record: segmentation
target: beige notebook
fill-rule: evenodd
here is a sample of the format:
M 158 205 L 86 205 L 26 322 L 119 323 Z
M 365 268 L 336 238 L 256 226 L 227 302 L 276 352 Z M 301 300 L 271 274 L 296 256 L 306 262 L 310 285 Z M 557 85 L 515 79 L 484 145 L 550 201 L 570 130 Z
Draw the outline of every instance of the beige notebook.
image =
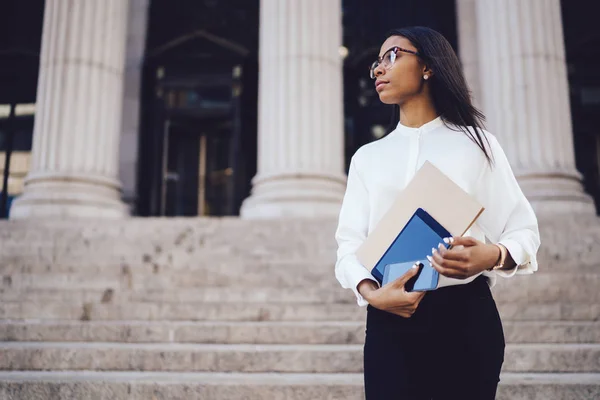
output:
M 356 253 L 358 259 L 369 271 L 373 269 L 417 209 L 421 208 L 426 211 L 454 236 L 462 236 L 471 226 L 483 211 L 484 209 L 478 202 L 431 163 L 426 161 L 406 187 L 399 195 L 391 207 L 372 232 L 368 236 Z

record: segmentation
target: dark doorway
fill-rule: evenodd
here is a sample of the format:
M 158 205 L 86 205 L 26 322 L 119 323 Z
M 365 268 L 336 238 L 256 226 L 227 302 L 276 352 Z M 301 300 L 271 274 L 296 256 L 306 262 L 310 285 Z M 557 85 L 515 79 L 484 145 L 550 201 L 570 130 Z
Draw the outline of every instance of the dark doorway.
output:
M 150 9 L 142 91 L 142 118 L 141 125 L 137 213 L 144 216 L 238 215 L 242 200 L 250 194 L 250 181 L 256 172 L 258 65 L 258 0 L 247 1 L 235 0 L 226 2 L 182 0 L 176 4 L 165 0 L 152 0 Z
M 595 198 L 596 210 L 600 211 L 600 131 L 597 122 L 600 111 L 600 30 L 597 26 L 597 14 L 589 11 L 589 2 L 584 0 L 561 1 L 567 65 L 575 151 L 577 169 L 583 174 L 585 190 Z
M 16 178 L 14 166 L 19 165 L 18 175 L 25 173 L 25 161 L 31 149 L 33 133 L 34 118 L 44 11 L 44 0 L 23 1 L 17 0 L 2 1 L 0 9 L 0 196 L 0 218 L 6 217 L 13 198 L 20 194 L 20 189 L 14 189 L 15 185 L 9 183 Z M 3 186 L 7 182 L 7 189 Z

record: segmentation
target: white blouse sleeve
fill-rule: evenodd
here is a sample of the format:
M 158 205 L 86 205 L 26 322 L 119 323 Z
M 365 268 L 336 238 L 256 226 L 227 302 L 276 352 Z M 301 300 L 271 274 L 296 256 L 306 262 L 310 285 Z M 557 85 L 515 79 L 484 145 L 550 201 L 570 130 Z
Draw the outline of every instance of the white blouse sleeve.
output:
M 348 174 L 347 187 L 340 212 L 338 225 L 335 235 L 338 246 L 335 273 L 337 279 L 343 288 L 352 289 L 356 297 L 359 306 L 365 306 L 369 303 L 361 296 L 357 289 L 357 285 L 365 279 L 370 279 L 378 284 L 369 271 L 358 260 L 355 253 L 367 236 L 369 219 L 369 198 L 366 186 L 362 180 L 356 167 L 355 155 L 351 161 Z
M 516 263 L 516 267 L 511 270 L 499 270 L 493 271 L 498 275 L 504 277 L 511 277 L 517 274 L 531 274 L 538 269 L 536 254 L 540 245 L 540 238 L 537 219 L 529 202 L 523 193 L 514 175 L 507 158 L 495 136 L 487 134 L 493 156 L 493 167 L 486 161 L 476 189 L 478 199 L 485 208 L 477 223 L 490 241 L 504 245 Z

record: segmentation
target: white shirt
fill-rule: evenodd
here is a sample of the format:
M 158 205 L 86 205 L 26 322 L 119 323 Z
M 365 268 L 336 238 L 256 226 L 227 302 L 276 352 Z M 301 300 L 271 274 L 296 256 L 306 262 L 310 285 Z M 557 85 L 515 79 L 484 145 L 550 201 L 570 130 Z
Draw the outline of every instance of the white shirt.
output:
M 391 206 L 399 193 L 403 189 L 426 160 L 430 161 L 458 185 L 482 204 L 485 210 L 466 235 L 484 241 L 504 244 L 517 265 L 513 270 L 483 271 L 491 287 L 495 284 L 497 276 L 510 277 L 516 274 L 531 274 L 538 269 L 536 256 L 540 243 L 537 220 L 532 208 L 520 188 L 504 153 L 496 138 L 484 130 L 489 144 L 486 148 L 493 158 L 493 166 L 489 164 L 482 151 L 464 132 L 451 129 L 439 117 L 418 128 L 411 128 L 398 124 L 397 128 L 384 138 L 362 146 L 352 157 L 348 174 L 347 187 L 339 217 L 339 221 L 335 236 L 338 244 L 335 274 L 342 287 L 353 290 L 361 307 L 368 304 L 357 290 L 357 286 L 364 278 L 376 281 L 368 270 L 356 259 L 355 252 Z M 473 276 L 466 280 L 456 280 L 457 284 L 470 282 L 477 277 Z

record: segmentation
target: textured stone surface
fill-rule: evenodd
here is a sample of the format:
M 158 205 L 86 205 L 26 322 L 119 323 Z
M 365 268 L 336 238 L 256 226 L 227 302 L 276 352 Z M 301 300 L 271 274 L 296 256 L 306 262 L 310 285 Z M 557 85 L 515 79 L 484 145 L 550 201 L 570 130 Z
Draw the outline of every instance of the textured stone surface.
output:
M 361 366 L 365 310 L 356 307 L 352 293 L 341 289 L 333 276 L 335 245 L 333 238 L 335 221 L 296 220 L 248 222 L 230 218 L 155 219 L 112 222 L 42 221 L 33 226 L 24 221 L 0 222 L 0 319 L 29 319 L 0 322 L 0 340 L 5 341 L 0 358 L 5 368 L 58 369 L 122 369 L 122 372 L 66 372 L 39 382 L 39 372 L 25 372 L 22 379 L 9 382 L 6 373 L 0 373 L 0 398 L 126 399 L 252 399 L 362 398 Z M 503 319 L 508 345 L 504 379 L 497 396 L 501 399 L 559 399 L 594 398 L 600 388 L 587 371 L 600 371 L 600 298 L 597 290 L 600 261 L 600 230 L 596 220 L 540 220 L 544 245 L 539 253 L 540 271 L 533 275 L 500 280 L 493 290 Z M 177 378 L 167 374 L 135 375 L 134 370 L 178 370 Z M 207 371 L 247 371 L 236 374 L 215 374 Z M 294 375 L 305 371 L 327 371 L 318 373 Z M 282 375 L 272 371 L 293 371 Z
M 156 321 L 152 322 L 136 321 L 91 321 L 87 322 L 67 321 L 0 321 L 0 341 L 43 341 L 56 342 L 60 341 L 117 342 L 139 343 L 152 342 L 260 344 L 363 344 L 365 335 L 365 325 L 363 321 L 309 321 L 287 322 L 282 321 L 238 322 L 211 321 L 197 322 Z M 600 343 L 600 322 L 582 321 L 505 321 L 503 325 L 507 343 Z
M 580 213 L 594 218 L 596 210 L 592 198 L 583 189 L 581 174 L 576 169 L 571 111 L 569 105 L 569 90 L 562 24 L 560 0 L 530 0 L 526 1 L 475 1 L 479 69 L 479 79 L 482 109 L 486 117 L 486 124 L 489 130 L 497 135 L 515 173 L 520 179 L 521 188 L 538 213 L 545 213 L 549 215 Z
M 118 218 L 128 214 L 120 198 L 120 185 L 118 179 L 118 146 L 122 111 L 125 46 L 128 10 L 128 1 L 112 1 L 92 2 L 81 0 L 65 2 L 61 0 L 46 0 L 44 8 L 44 19 L 41 46 L 31 164 L 22 195 L 16 198 L 10 209 L 10 218 L 63 218 L 67 217 Z
M 251 374 L 194 373 L 78 372 L 0 372 L 0 398 L 8 400 L 37 400 L 60 399 L 97 400 L 145 400 L 152 399 L 163 400 L 184 399 L 215 400 L 246 400 L 250 399 L 273 400 L 305 400 L 309 399 L 346 400 L 364 400 L 362 374 Z M 503 373 L 497 395 L 497 400 L 555 400 L 594 399 L 600 396 L 600 374 L 523 374 Z
M 241 204 L 240 215 L 245 218 L 275 218 L 291 216 L 337 217 L 345 189 L 344 152 L 343 89 L 342 85 L 343 69 L 339 49 L 342 44 L 341 0 L 326 1 L 310 0 L 262 0 L 260 4 L 259 58 L 258 135 L 257 172 L 252 181 L 253 188 L 250 196 Z
M 0 369 L 7 370 L 134 370 L 151 371 L 282 372 L 362 372 L 362 345 L 242 345 L 165 343 L 159 344 L 89 343 L 49 343 L 8 342 L 0 344 Z M 600 344 L 509 344 L 506 349 L 503 370 L 513 372 L 600 372 Z
M 168 320 L 177 321 L 190 320 L 194 321 L 199 320 L 255 321 L 274 320 L 298 321 L 305 320 L 364 320 L 366 313 L 364 308 L 359 308 L 349 304 L 335 304 L 301 303 L 297 304 L 281 303 L 189 303 L 185 304 L 171 303 L 140 302 L 117 305 L 94 303 L 74 304 L 67 302 L 5 302 L 0 304 L 0 318 L 9 319 L 27 319 L 36 318 L 43 319 L 106 320 Z
M 329 322 L 308 321 L 292 322 L 220 322 L 216 321 L 200 322 L 137 322 L 132 321 L 82 322 L 67 321 L 61 322 L 48 322 L 0 321 L 0 341 L 87 341 L 110 342 L 170 342 L 193 343 L 245 343 L 270 344 L 359 344 L 364 342 L 365 327 L 363 321 L 351 322 L 347 321 Z
M 207 270 L 196 272 L 166 271 L 112 275 L 107 273 L 96 274 L 86 271 L 79 271 L 71 273 L 33 273 L 7 274 L 8 283 L 0 283 L 0 299 L 7 301 L 22 300 L 60 300 L 67 297 L 71 300 L 99 301 L 106 290 L 113 291 L 116 297 L 124 301 L 150 301 L 172 303 L 227 301 L 225 302 L 300 302 L 351 303 L 355 301 L 352 293 L 341 288 L 332 274 L 333 266 L 323 266 L 324 272 L 303 271 L 298 273 L 287 271 L 280 266 L 279 271 L 273 274 L 251 270 L 240 273 L 239 277 L 232 274 L 214 274 Z M 600 304 L 600 274 L 588 273 L 541 273 L 519 277 L 514 281 L 503 279 L 492 289 L 498 303 L 529 304 L 555 302 L 559 299 L 567 299 L 572 303 Z
M 199 321 L 209 320 L 248 321 L 282 320 L 289 321 L 316 320 L 350 320 L 355 321 L 364 320 L 366 313 L 364 308 L 359 308 L 350 303 L 227 303 L 180 303 L 134 302 L 115 305 L 98 302 L 84 303 L 36 301 L 7 302 L 0 303 L 0 319 L 33 319 L 116 320 L 161 320 L 182 321 L 186 320 Z M 508 303 L 499 305 L 500 314 L 504 320 L 529 321 L 591 321 L 600 320 L 600 304 L 562 303 L 549 303 L 543 304 L 529 303 L 517 304 Z
M 14 397 L 2 397 L 10 400 L 23 399 L 33 400 L 42 399 L 47 400 L 50 393 L 60 390 L 64 398 L 76 398 L 84 400 L 98 399 L 159 400 L 182 399 L 231 400 L 262 399 L 267 400 L 304 400 L 311 399 L 346 400 L 363 399 L 362 376 L 357 374 L 265 374 L 179 373 L 175 374 L 163 373 L 84 373 L 78 372 L 66 374 L 38 374 L 23 376 L 8 376 L 0 373 L 0 382 L 12 382 L 0 384 L 0 395 L 4 395 L 11 390 Z M 109 388 L 116 397 L 101 397 Z

